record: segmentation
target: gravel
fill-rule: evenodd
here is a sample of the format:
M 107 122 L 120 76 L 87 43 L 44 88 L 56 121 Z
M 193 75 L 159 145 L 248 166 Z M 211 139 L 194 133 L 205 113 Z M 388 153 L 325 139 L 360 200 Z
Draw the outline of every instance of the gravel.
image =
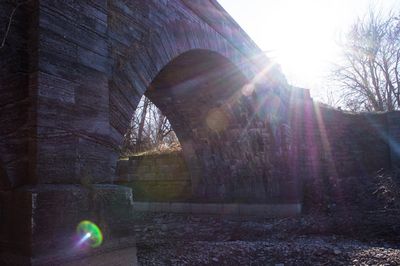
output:
M 343 214 L 340 219 L 336 216 L 310 215 L 295 218 L 279 219 L 267 219 L 207 216 L 137 213 L 135 223 L 135 229 L 137 236 L 138 258 L 140 265 L 272 265 L 276 266 L 289 265 L 400 265 L 400 243 L 397 232 L 393 231 L 375 232 L 377 228 L 376 221 L 369 229 L 366 219 L 360 220 L 360 229 L 353 218 L 350 223 Z

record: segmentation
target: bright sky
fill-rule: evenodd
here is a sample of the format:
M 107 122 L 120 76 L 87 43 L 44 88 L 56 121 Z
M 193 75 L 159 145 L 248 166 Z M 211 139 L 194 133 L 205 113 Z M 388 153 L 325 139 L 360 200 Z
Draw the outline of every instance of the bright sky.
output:
M 241 26 L 268 56 L 280 64 L 289 82 L 293 85 L 310 89 L 313 97 L 320 98 L 324 93 L 323 88 L 327 88 L 326 77 L 332 64 L 337 61 L 340 55 L 340 48 L 338 44 L 345 32 L 358 16 L 363 16 L 370 6 L 376 7 L 384 13 L 391 9 L 400 11 L 400 0 L 217 0 Z

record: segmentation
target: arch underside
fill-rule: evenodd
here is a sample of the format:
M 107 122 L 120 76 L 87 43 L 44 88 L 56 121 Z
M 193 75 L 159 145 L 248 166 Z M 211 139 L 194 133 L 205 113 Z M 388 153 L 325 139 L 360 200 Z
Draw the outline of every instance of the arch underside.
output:
M 281 178 L 273 164 L 277 159 L 273 133 L 268 121 L 254 112 L 258 104 L 254 94 L 242 93 L 243 86 L 252 82 L 261 70 L 253 61 L 214 31 L 197 23 L 175 21 L 167 24 L 148 38 L 148 45 L 136 46 L 135 53 L 115 47 L 115 64 L 109 85 L 110 91 L 110 121 L 112 137 L 116 145 L 120 145 L 122 137 L 128 127 L 131 117 L 143 93 L 158 106 L 171 123 L 181 143 L 185 160 L 192 178 L 192 190 L 194 197 L 204 200 L 231 200 L 258 201 L 267 199 L 282 198 L 282 184 L 286 176 Z M 271 68 L 268 74 L 273 78 L 275 69 Z
M 280 196 L 279 182 L 273 179 L 273 159 L 275 151 L 272 131 L 267 121 L 263 121 L 255 114 L 253 99 L 254 95 L 243 95 L 243 88 L 250 82 L 233 63 L 223 56 L 215 52 L 203 49 L 196 49 L 182 54 L 175 58 L 162 69 L 150 84 L 145 94 L 169 119 L 181 143 L 185 160 L 191 176 L 193 198 L 203 201 L 258 201 Z
M 216 23 L 205 22 L 190 11 L 182 13 L 181 1 L 156 1 L 162 8 L 156 11 L 149 1 L 138 10 L 136 1 L 109 1 L 104 12 L 106 20 L 100 24 L 101 34 L 95 35 L 85 27 L 75 27 L 78 22 L 57 16 L 63 12 L 44 13 L 40 24 L 42 28 L 54 30 L 52 24 L 71 24 L 74 31 L 62 38 L 46 29 L 41 33 L 39 65 L 41 70 L 31 78 L 38 94 L 29 96 L 35 104 L 31 113 L 25 105 L 31 101 L 23 101 L 24 110 L 21 125 L 21 136 L 16 137 L 16 141 L 7 139 L 13 145 L 2 145 L 4 155 L 0 167 L 0 188 L 27 184 L 48 183 L 80 183 L 90 176 L 91 183 L 109 183 L 114 181 L 114 168 L 119 155 L 119 147 L 140 98 L 145 94 L 162 109 L 171 121 L 182 144 L 186 161 L 192 174 L 194 194 L 202 198 L 259 198 L 280 193 L 279 183 L 272 180 L 275 157 L 274 135 L 266 118 L 255 116 L 256 105 L 252 94 L 245 96 L 241 93 L 242 87 L 254 79 L 265 68 L 259 62 L 268 60 L 260 55 L 261 60 L 254 60 L 262 51 L 240 38 L 247 38 L 228 28 L 231 23 L 215 28 Z M 280 79 L 279 73 L 269 65 L 267 76 Z M 55 11 L 60 7 L 49 3 L 42 3 Z M 148 19 L 155 13 L 160 15 L 156 21 Z M 24 123 L 34 114 L 34 123 Z M 52 45 L 55 37 L 60 45 Z M 24 85 L 24 93 L 30 91 Z M 81 34 L 76 38 L 75 30 Z
M 245 123 L 240 125 L 240 113 L 235 114 L 233 110 L 239 103 L 241 99 L 240 90 L 248 81 L 232 63 L 217 53 L 205 50 L 193 50 L 177 57 L 161 71 L 154 80 L 145 95 L 156 104 L 169 119 L 181 143 L 185 160 L 191 174 L 193 191 L 197 197 L 204 199 L 219 199 L 228 197 L 230 188 L 227 181 L 234 171 L 235 163 L 231 161 L 232 154 L 241 152 L 228 149 L 231 147 L 239 147 L 237 142 L 240 138 L 237 127 L 246 127 Z M 236 135 L 231 133 L 236 130 Z

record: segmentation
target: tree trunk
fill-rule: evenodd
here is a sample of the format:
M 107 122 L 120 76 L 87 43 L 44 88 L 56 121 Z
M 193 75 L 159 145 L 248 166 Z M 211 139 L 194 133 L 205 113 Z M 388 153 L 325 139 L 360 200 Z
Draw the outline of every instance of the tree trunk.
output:
M 147 112 L 147 111 L 149 104 L 149 99 L 147 98 L 145 98 L 143 105 L 142 114 L 141 112 L 141 117 L 138 128 L 138 134 L 136 146 L 136 150 L 137 152 L 142 151 L 143 135 L 144 128 Z

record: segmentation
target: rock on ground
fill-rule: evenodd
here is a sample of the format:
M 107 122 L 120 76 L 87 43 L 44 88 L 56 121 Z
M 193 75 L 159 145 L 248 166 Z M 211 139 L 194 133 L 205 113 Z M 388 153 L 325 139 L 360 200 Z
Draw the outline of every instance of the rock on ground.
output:
M 351 228 L 351 224 L 347 226 L 345 222 L 332 217 L 311 215 L 296 218 L 278 219 L 266 219 L 227 217 L 161 214 L 137 213 L 135 228 L 137 235 L 138 258 L 140 265 L 286 265 L 400 265 L 400 243 L 397 237 L 384 234 L 380 235 L 375 232 L 363 233 L 356 230 L 342 230 L 345 227 Z M 360 227 L 368 231 L 368 227 L 364 224 Z M 375 227 L 371 227 L 373 231 Z

